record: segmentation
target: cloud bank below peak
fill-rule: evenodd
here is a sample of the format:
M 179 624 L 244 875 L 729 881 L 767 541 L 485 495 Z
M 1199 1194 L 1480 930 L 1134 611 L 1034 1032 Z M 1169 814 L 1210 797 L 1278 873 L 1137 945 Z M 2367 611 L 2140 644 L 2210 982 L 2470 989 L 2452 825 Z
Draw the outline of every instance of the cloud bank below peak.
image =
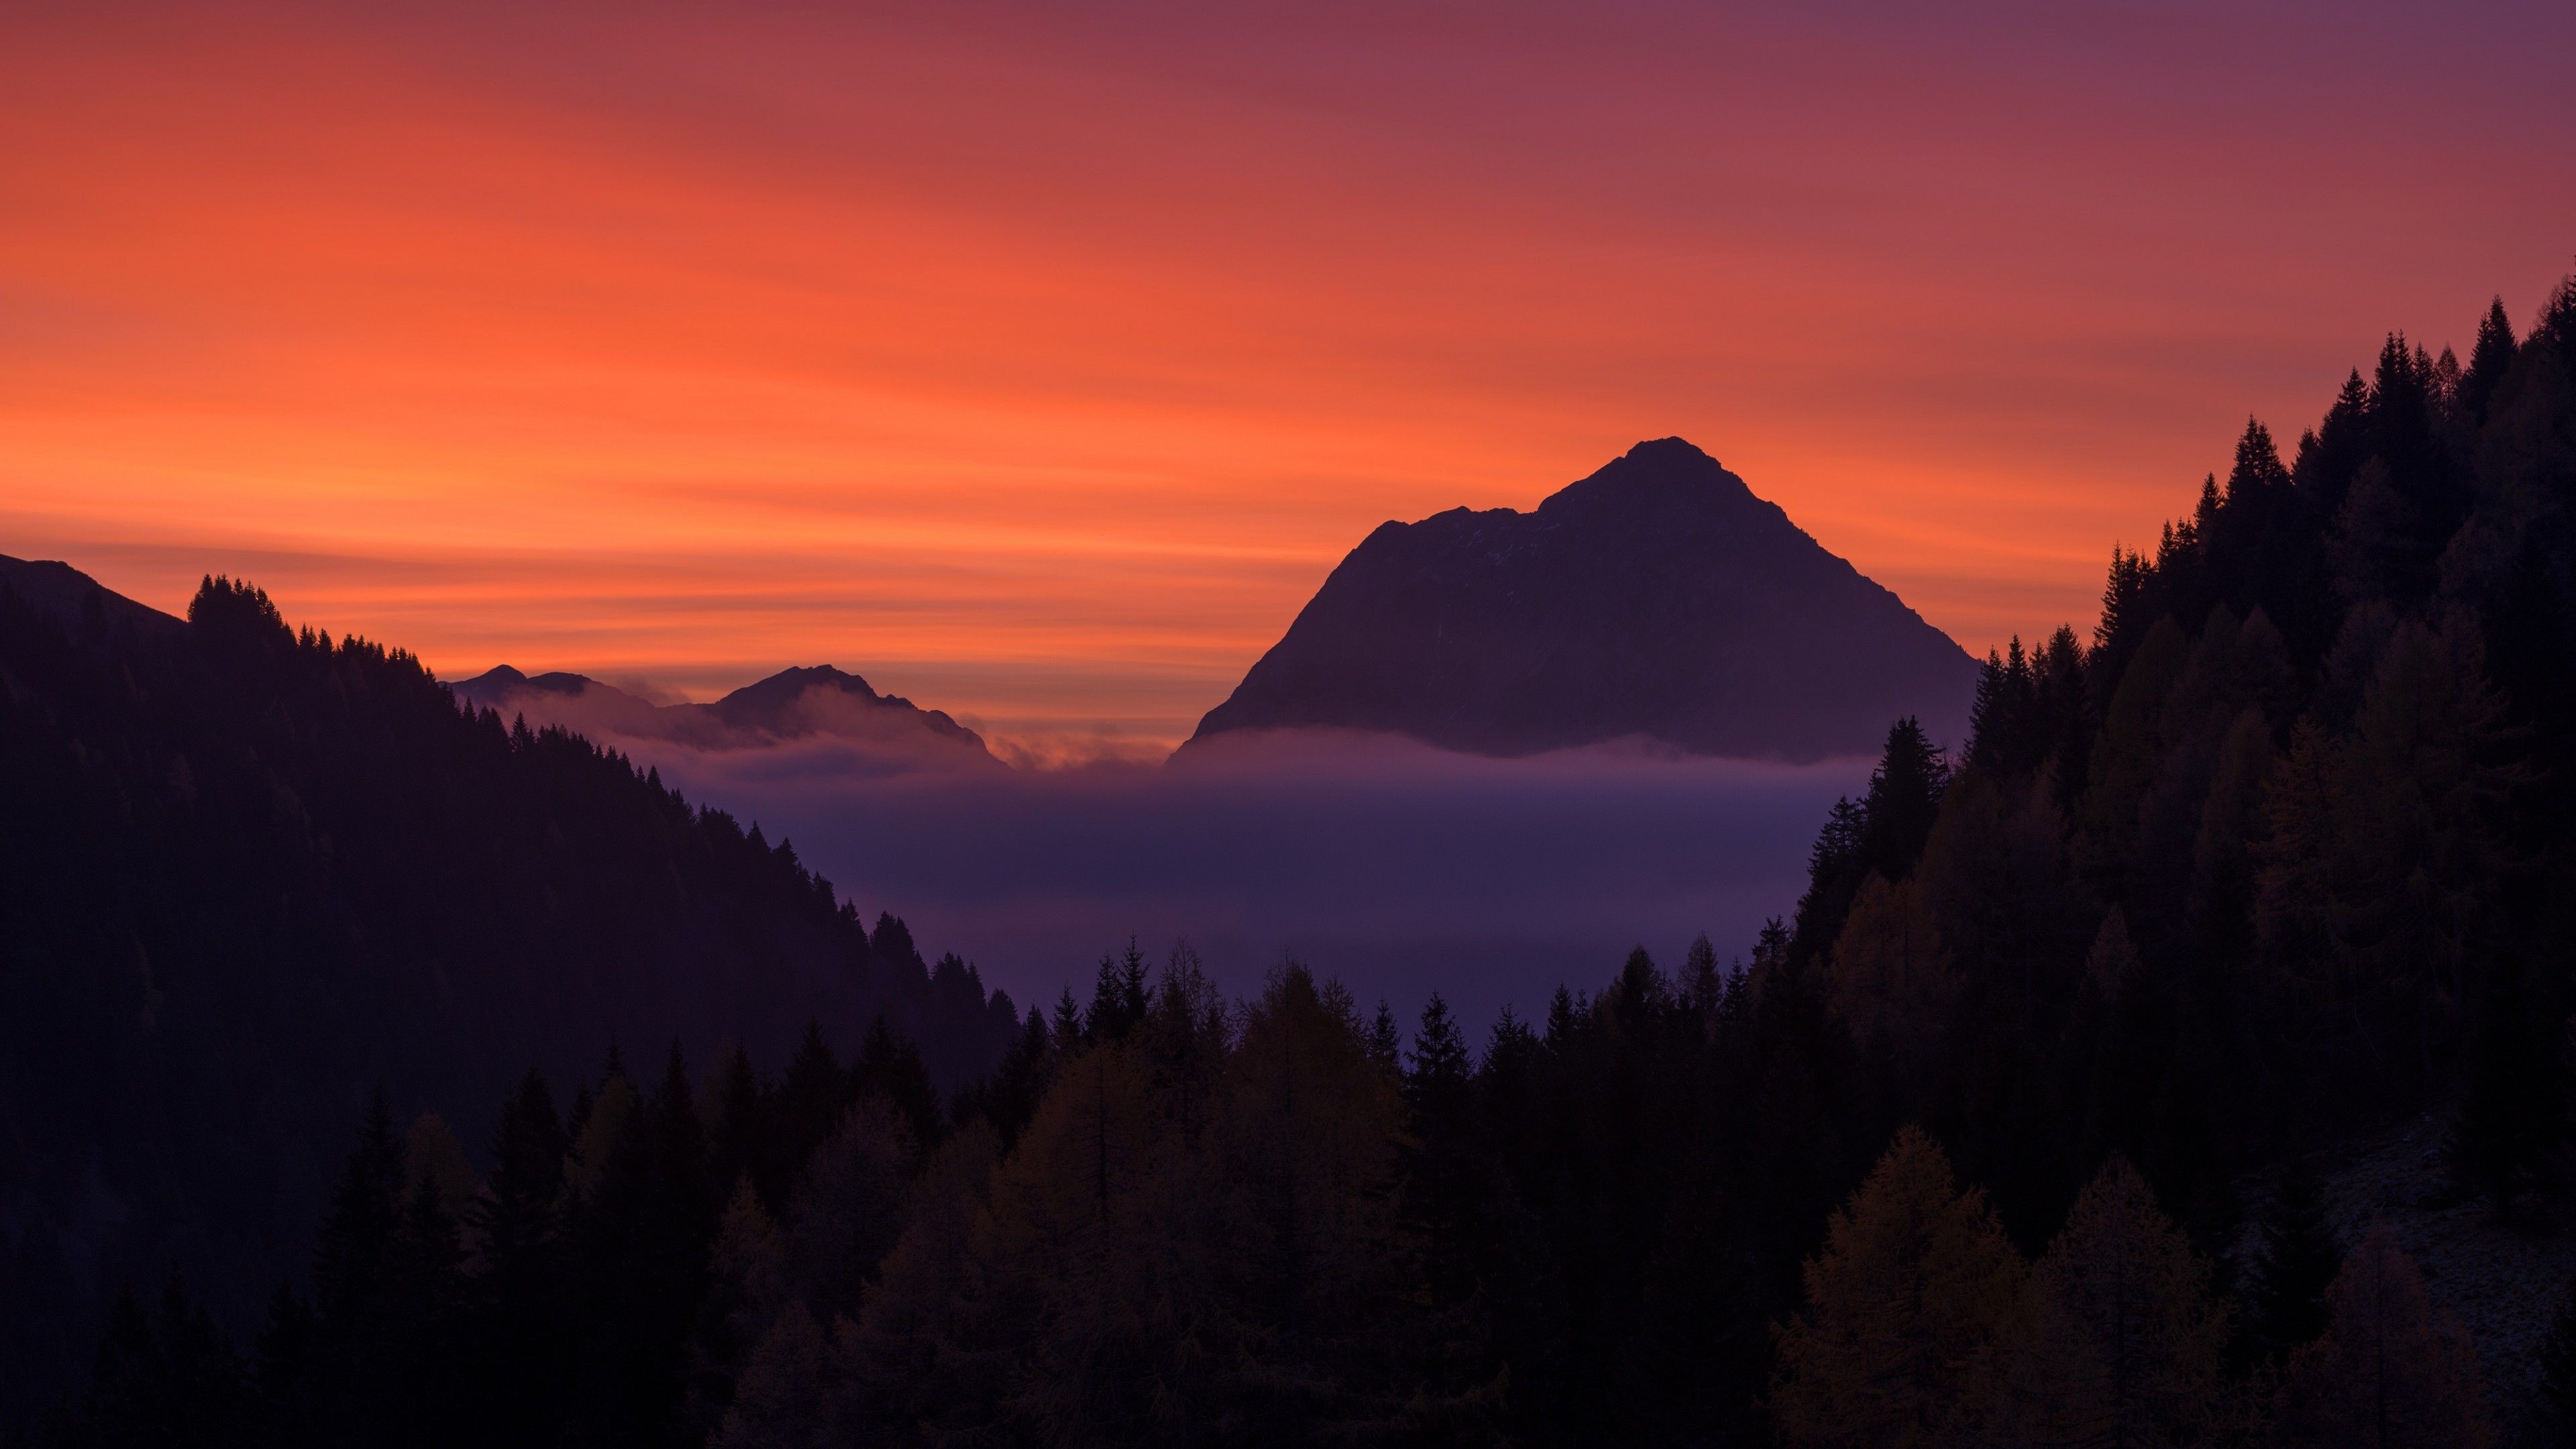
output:
M 1409 1014 L 1435 989 L 1479 1024 L 1505 1005 L 1540 1013 L 1557 984 L 1596 988 L 1639 943 L 1669 965 L 1703 931 L 1726 957 L 1746 950 L 1764 918 L 1790 910 L 1803 886 L 1806 848 L 1834 799 L 1864 785 L 1871 762 L 1855 756 L 1799 765 L 1707 759 L 1636 740 L 1507 760 L 1445 751 L 1402 738 L 1335 731 L 1285 731 L 1231 736 L 1159 766 L 1116 761 L 1055 770 L 884 770 L 861 742 L 822 733 L 711 749 L 667 738 L 610 740 L 692 798 L 758 821 L 867 911 L 903 915 L 926 946 L 961 952 L 1023 1006 L 1049 1004 L 1068 985 L 1081 994 L 1100 955 L 1135 938 L 1153 956 L 1186 938 L 1230 990 L 1245 991 L 1292 955 Z

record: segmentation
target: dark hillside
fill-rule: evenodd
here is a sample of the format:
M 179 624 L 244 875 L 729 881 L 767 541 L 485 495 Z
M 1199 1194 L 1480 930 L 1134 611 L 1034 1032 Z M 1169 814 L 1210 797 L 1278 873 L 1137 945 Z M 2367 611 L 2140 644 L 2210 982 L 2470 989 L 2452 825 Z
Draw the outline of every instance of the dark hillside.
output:
M 1820 838 L 1786 958 L 1823 977 L 1838 1017 L 1870 1056 L 1887 1120 L 1921 1120 L 2025 1244 L 2044 1243 L 2106 1153 L 2130 1158 L 2207 1253 L 2262 1241 L 2269 1183 L 2295 1161 L 2333 1168 L 2343 1247 L 2357 1251 L 2375 1221 L 2433 1266 L 2452 1265 L 2459 1223 L 2474 1217 L 2496 1242 L 2541 1242 L 2576 1225 L 2569 1091 L 2576 974 L 2576 282 L 2569 282 L 2519 339 L 2499 303 L 2482 321 L 2468 362 L 2389 336 L 2368 378 L 2356 371 L 2286 460 L 2258 421 L 2151 555 L 2114 552 L 2098 628 L 1988 660 L 1968 749 L 1949 762 L 1900 729 L 1867 801 L 1845 802 Z M 2469 1310 L 2506 1428 L 2528 1427 L 2545 1306 L 2563 1297 L 2564 1250 L 2521 1252 L 2553 1275 Z M 2370 1192 L 2355 1194 L 2350 1142 L 2413 1142 L 2374 1165 Z M 2262 1316 L 2262 1261 L 2240 1261 L 2249 1314 Z M 2434 1301 L 2462 1302 L 2469 1285 L 2436 1280 Z
M 918 1042 L 935 1076 L 950 1084 L 984 1073 L 1013 1035 L 1014 1010 L 954 960 L 928 970 L 898 921 L 873 931 L 782 843 L 689 803 L 572 734 L 532 731 L 467 707 L 400 650 L 291 630 L 258 590 L 210 579 L 183 624 L 107 593 L 66 567 L 12 564 L 0 584 L 0 1395 L 64 1377 L 118 1282 L 157 1283 L 174 1263 L 235 1322 L 245 1322 L 303 1257 L 362 1104 L 381 1085 L 398 1110 L 482 1111 L 531 1065 L 568 1077 L 613 1041 L 652 1062 L 677 1038 L 703 1060 L 724 1036 L 777 1063 L 810 1019 L 851 1044 L 880 1016 Z M 492 1124 L 460 1117 L 458 1133 L 479 1151 Z

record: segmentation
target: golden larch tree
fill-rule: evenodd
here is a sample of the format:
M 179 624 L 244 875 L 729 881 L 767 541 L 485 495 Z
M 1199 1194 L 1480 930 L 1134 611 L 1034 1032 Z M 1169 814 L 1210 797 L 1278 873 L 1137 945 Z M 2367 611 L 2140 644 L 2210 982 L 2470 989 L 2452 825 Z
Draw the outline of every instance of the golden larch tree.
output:
M 2210 1268 L 2158 1206 L 2148 1184 L 2125 1159 L 2115 1156 L 2082 1192 L 2034 1273 L 2035 1331 L 2017 1376 L 2016 1417 L 2030 1442 L 2118 1449 L 2205 1443 L 2220 1419 L 2225 1395 L 2220 1364 L 2227 1337 L 2227 1314 L 2209 1291 Z
M 1975 1443 L 1998 1409 L 2006 1366 L 2025 1319 L 2026 1267 L 1977 1189 L 1957 1190 L 1948 1158 L 1928 1136 L 1911 1126 L 1902 1129 L 1851 1201 L 1833 1216 L 1824 1250 L 1803 1269 L 1808 1311 L 1781 1331 L 1771 1406 L 1781 1432 L 1792 1444 L 1893 1449 Z
M 2284 1443 L 2301 1449 L 2478 1449 L 2492 1440 L 2475 1352 L 2460 1324 L 2434 1310 L 2420 1272 L 2384 1225 L 2369 1232 L 2348 1258 L 2328 1292 L 2329 1325 L 2323 1337 L 2293 1354 L 2283 1385 L 2281 1415 Z

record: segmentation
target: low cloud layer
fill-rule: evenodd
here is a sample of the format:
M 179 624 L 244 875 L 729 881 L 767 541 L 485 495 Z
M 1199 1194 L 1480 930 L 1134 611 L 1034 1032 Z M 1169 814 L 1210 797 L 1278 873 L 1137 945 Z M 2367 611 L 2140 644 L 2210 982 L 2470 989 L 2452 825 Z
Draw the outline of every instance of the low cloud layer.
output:
M 1264 972 L 1290 954 L 1409 1014 L 1436 988 L 1481 1028 L 1504 1003 L 1537 1015 L 1558 982 L 1596 990 L 1637 943 L 1671 966 L 1694 935 L 1706 930 L 1724 958 L 1743 952 L 1766 915 L 1787 913 L 1803 884 L 1804 853 L 1833 798 L 1864 783 L 1866 760 L 1787 767 L 1605 748 L 1508 761 L 1461 756 L 1387 738 L 1299 735 L 1251 738 L 1165 766 L 1102 764 L 1070 770 L 890 771 L 867 742 L 826 735 L 715 749 L 609 736 L 690 796 L 758 821 L 867 910 L 905 915 L 927 951 L 958 950 L 1023 1005 L 1051 1003 L 1069 983 L 1082 994 L 1100 954 L 1135 937 L 1155 958 L 1186 937 L 1231 992 L 1256 989 Z
M 943 713 L 919 710 L 908 699 L 867 694 L 864 680 L 842 675 L 850 687 L 815 686 L 747 700 L 774 680 L 714 703 L 658 702 L 599 682 L 558 675 L 523 684 L 493 686 L 470 680 L 459 692 L 535 725 L 559 725 L 657 764 L 667 754 L 676 762 L 706 757 L 740 768 L 764 754 L 784 750 L 795 760 L 819 762 L 830 779 L 881 778 L 916 774 L 999 773 L 1005 766 L 982 742 Z

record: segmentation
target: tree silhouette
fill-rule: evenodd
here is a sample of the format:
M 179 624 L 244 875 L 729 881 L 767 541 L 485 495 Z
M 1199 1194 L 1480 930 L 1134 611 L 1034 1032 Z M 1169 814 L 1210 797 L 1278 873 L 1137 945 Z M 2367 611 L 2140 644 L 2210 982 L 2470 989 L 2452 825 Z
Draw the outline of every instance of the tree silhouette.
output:
M 2034 1442 L 2115 1445 L 2184 1444 L 2205 1441 L 2220 1419 L 2224 1397 L 2221 1360 L 2228 1333 L 2226 1313 L 2209 1292 L 2209 1268 L 2158 1205 L 2146 1183 L 2125 1160 L 2115 1156 L 2084 1190 L 2036 1270 L 2037 1324 L 2025 1365 L 2027 1433 Z
M 2282 1430 L 2288 1444 L 2383 1449 L 2446 1446 L 2475 1449 L 2492 1438 L 2475 1353 L 2459 1326 L 2433 1311 L 2419 1271 L 2384 1226 L 2363 1235 L 2328 1292 L 2329 1321 L 2323 1338 L 2293 1353 L 2283 1387 Z
M 1967 1444 L 1997 1415 L 2010 1354 L 2023 1328 L 2025 1267 L 1976 1189 L 1957 1190 L 1943 1152 L 1916 1128 L 1902 1129 L 1850 1203 L 1834 1215 L 1824 1251 L 1805 1267 L 1808 1308 L 1781 1333 L 1771 1407 L 1783 1434 L 1794 1443 L 1843 1446 Z
M 2249 1331 L 2256 1346 L 2276 1362 L 2322 1335 L 2328 1322 L 2327 1294 L 2342 1267 L 2343 1251 L 2327 1219 L 2322 1186 L 2307 1158 L 2293 1155 L 2282 1171 L 2273 1197 L 2260 1223 L 2260 1253 L 2249 1283 Z

